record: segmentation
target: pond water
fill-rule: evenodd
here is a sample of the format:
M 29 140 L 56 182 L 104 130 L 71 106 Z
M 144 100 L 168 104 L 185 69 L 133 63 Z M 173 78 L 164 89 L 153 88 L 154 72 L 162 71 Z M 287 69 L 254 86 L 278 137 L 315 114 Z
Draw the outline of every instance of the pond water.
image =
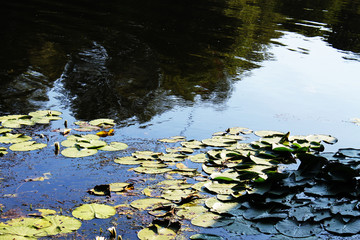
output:
M 22 114 L 41 109 L 52 109 L 62 111 L 64 119 L 71 123 L 77 120 L 90 120 L 98 118 L 112 118 L 117 122 L 116 133 L 120 135 L 120 140 L 128 140 L 137 151 L 160 148 L 153 140 L 182 134 L 188 139 L 202 139 L 210 137 L 212 133 L 238 126 L 258 130 L 290 131 L 292 135 L 327 134 L 337 137 L 339 142 L 325 148 L 331 152 L 344 147 L 360 148 L 360 127 L 350 121 L 354 118 L 360 118 L 360 79 L 360 0 L 289 1 L 271 0 L 256 1 L 231 0 L 169 1 L 106 1 L 78 0 L 74 1 L 16 0 L 3 3 L 0 12 L 0 24 L 2 32 L 0 40 L 0 115 L 13 114 Z M 65 201 L 68 207 L 84 197 L 83 188 L 89 189 L 99 180 L 98 171 L 102 171 L 102 180 L 110 182 L 116 178 L 112 165 L 107 164 L 113 155 L 104 155 L 99 159 L 54 163 L 54 159 L 41 154 L 35 159 L 29 154 L 6 157 L 17 161 L 4 163 L 3 178 L 11 177 L 3 188 L 3 195 L 21 191 L 24 197 L 5 204 L 9 210 L 40 199 L 43 205 L 48 200 L 55 207 L 62 207 Z M 21 180 L 50 171 L 57 186 L 46 187 L 40 184 L 33 186 L 18 185 Z M 24 196 L 35 191 L 43 194 L 37 199 L 25 200 Z M 137 178 L 134 174 L 121 170 L 122 178 Z M 59 123 L 51 128 L 61 127 Z

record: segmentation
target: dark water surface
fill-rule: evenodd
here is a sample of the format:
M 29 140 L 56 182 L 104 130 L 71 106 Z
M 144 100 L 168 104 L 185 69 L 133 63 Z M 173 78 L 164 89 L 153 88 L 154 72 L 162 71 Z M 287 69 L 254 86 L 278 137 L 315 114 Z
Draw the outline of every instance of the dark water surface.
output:
M 15 0 L 2 3 L 0 9 L 0 115 L 13 114 L 23 114 L 40 109 L 61 110 L 68 121 L 113 118 L 118 124 L 117 133 L 126 138 L 154 139 L 184 134 L 188 139 L 200 139 L 209 137 L 213 132 L 222 131 L 229 127 L 241 126 L 256 130 L 276 130 L 298 134 L 324 133 L 338 137 L 339 142 L 328 149 L 333 150 L 342 147 L 360 148 L 360 127 L 350 122 L 352 118 L 360 118 L 360 0 L 263 0 L 258 1 L 232 0 L 164 1 L 160 0 L 146 1 L 113 0 L 103 1 L 83 0 L 63 1 L 41 0 Z M 53 192 L 42 195 L 41 201 L 71 201 L 66 197 L 83 196 L 82 189 L 91 187 L 98 180 L 96 168 L 92 169 L 93 160 L 86 161 L 84 166 L 76 160 L 69 171 L 50 169 L 56 179 L 58 188 L 53 188 Z M 33 162 L 26 162 L 31 155 L 19 155 L 20 161 L 9 164 L 6 174 L 18 180 L 26 178 L 33 169 L 37 173 L 45 173 L 54 160 L 42 155 Z M 23 187 L 9 182 L 3 194 L 8 194 Z M 133 141 L 137 149 L 157 146 L 150 143 Z M 114 178 L 111 166 L 107 166 L 105 157 L 101 169 Z M 10 206 L 14 207 L 23 204 L 23 200 L 14 200 Z M 75 171 L 75 165 L 84 172 L 80 174 Z M 22 193 L 36 191 L 31 189 L 23 189 Z M 41 192 L 40 184 L 35 190 Z M 64 195 L 64 189 L 70 191 Z

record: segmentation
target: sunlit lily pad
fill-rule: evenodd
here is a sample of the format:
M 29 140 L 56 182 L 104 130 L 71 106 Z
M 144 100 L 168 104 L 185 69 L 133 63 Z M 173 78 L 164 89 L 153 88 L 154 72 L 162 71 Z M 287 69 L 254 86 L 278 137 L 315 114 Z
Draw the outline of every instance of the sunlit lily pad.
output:
M 84 204 L 77 208 L 72 212 L 72 215 L 77 218 L 84 220 L 90 220 L 96 218 L 105 219 L 115 215 L 116 211 L 117 210 L 113 207 L 108 205 L 100 204 L 92 203 L 94 204 Z
M 7 133 L 11 132 L 13 130 L 10 128 L 5 128 L 1 126 L 0 127 L 0 134 Z
M 170 190 L 164 190 L 161 196 L 163 198 L 169 200 L 175 201 L 179 201 L 183 198 L 185 198 L 190 195 L 194 193 L 195 193 L 195 191 L 190 189 L 174 189 Z
M 194 155 L 188 157 L 192 162 L 199 163 L 204 163 L 208 161 L 209 159 L 210 158 L 206 155 L 208 154 L 202 153 Z
M 230 213 L 237 211 L 237 209 L 241 207 L 241 203 L 236 201 L 231 201 L 223 202 L 218 200 L 218 199 L 214 197 L 212 198 L 208 198 L 205 203 L 208 208 L 210 208 L 210 211 L 213 212 L 220 214 L 228 213 L 232 214 Z
M 107 145 L 99 148 L 99 150 L 106 151 L 119 151 L 124 150 L 129 147 L 128 146 L 128 145 L 124 143 L 120 142 L 112 142 Z
M 159 174 L 169 172 L 173 169 L 167 168 L 160 168 L 144 167 L 138 167 L 133 170 L 136 172 L 150 174 Z
M 164 154 L 159 156 L 158 158 L 163 161 L 168 162 L 175 162 L 182 161 L 188 156 L 183 154 L 169 153 L 171 154 Z
M 0 157 L 8 153 L 6 148 L 4 147 L 0 147 Z
M 166 143 L 173 143 L 181 141 L 185 141 L 186 140 L 185 137 L 181 136 L 174 136 L 169 138 L 159 139 L 158 141 Z
M 114 162 L 119 164 L 130 165 L 138 165 L 142 163 L 143 162 L 144 162 L 143 160 L 139 160 L 139 159 L 132 156 L 125 156 L 127 157 L 122 157 L 114 159 Z
M 191 222 L 193 225 L 208 228 L 206 227 L 212 228 L 223 227 L 230 224 L 234 222 L 234 219 L 217 214 L 209 212 L 204 213 L 192 219 Z
M 108 119 L 103 118 L 99 119 L 96 119 L 89 122 L 90 125 L 99 126 L 101 127 L 106 126 L 114 126 L 115 124 L 115 123 L 113 119 Z
M 240 133 L 244 134 L 248 134 L 252 133 L 252 130 L 248 129 L 249 128 L 239 127 L 231 127 L 233 128 L 229 128 L 225 131 L 228 132 L 230 134 L 236 135 Z
M 255 131 L 254 134 L 260 137 L 276 136 L 281 136 L 285 135 L 285 133 L 277 131 L 263 130 L 259 131 Z
M 310 142 L 317 142 L 324 141 L 326 143 L 331 144 L 335 144 L 338 140 L 338 139 L 330 135 L 318 134 L 316 135 L 312 135 L 306 136 L 306 140 Z
M 174 240 L 176 237 L 177 229 L 172 228 L 166 224 L 154 224 L 150 226 L 139 231 L 137 237 L 141 240 Z
M 27 136 L 23 134 L 15 134 L 7 133 L 3 136 L 0 136 L 0 143 L 7 143 L 5 144 L 12 143 L 18 143 L 28 141 L 32 139 L 30 136 Z
M 186 142 L 182 142 L 181 145 L 182 146 L 186 148 L 199 149 L 203 148 L 205 146 L 201 141 L 195 140 L 190 140 Z
M 48 215 L 43 217 L 43 218 L 51 223 L 51 226 L 44 228 L 43 227 L 43 232 L 40 234 L 35 235 L 37 236 L 44 236 L 62 234 L 69 233 L 78 230 L 81 226 L 82 225 L 80 221 L 74 218 L 66 216 L 54 215 Z
M 110 191 L 116 192 L 120 192 L 126 190 L 126 187 L 127 189 L 130 185 L 131 187 L 131 183 L 128 183 L 119 182 L 115 183 L 111 183 L 109 184 L 110 186 Z
M 70 148 L 65 148 L 65 149 L 61 151 L 61 154 L 66 157 L 77 158 L 81 157 L 85 157 L 93 155 L 97 153 L 99 151 L 96 149 L 78 148 L 76 147 L 68 147 Z
M 34 141 L 25 141 L 27 142 L 22 142 L 14 144 L 9 147 L 10 150 L 15 151 L 29 151 L 41 149 L 47 146 L 47 144 L 41 143 L 37 143 Z
M 193 206 L 189 206 L 181 208 L 177 211 L 176 210 L 176 215 L 180 217 L 182 217 L 186 219 L 190 220 L 203 213 L 208 212 L 208 209 L 206 207 L 199 205 L 195 205 Z
M 170 179 L 168 180 L 164 180 L 155 185 L 158 186 L 163 189 L 187 189 L 191 187 L 193 185 L 191 184 L 186 183 L 186 180 L 176 179 Z
M 233 139 L 228 138 L 224 136 L 214 136 L 211 138 L 202 140 L 202 143 L 209 146 L 218 147 L 224 147 L 229 146 L 236 143 L 237 141 Z
M 40 111 L 31 112 L 27 115 L 33 116 L 31 117 L 35 117 L 52 116 L 60 116 L 62 113 L 60 111 L 52 110 L 38 110 Z
M 140 210 L 153 210 L 160 207 L 165 206 L 169 206 L 174 205 L 169 200 L 157 198 L 146 198 L 144 199 L 139 199 L 132 202 L 129 204 L 133 207 Z
M 133 153 L 132 152 L 132 156 L 137 157 L 135 158 L 147 160 L 156 159 L 161 155 L 163 155 L 163 153 L 156 152 L 150 151 L 137 151 Z

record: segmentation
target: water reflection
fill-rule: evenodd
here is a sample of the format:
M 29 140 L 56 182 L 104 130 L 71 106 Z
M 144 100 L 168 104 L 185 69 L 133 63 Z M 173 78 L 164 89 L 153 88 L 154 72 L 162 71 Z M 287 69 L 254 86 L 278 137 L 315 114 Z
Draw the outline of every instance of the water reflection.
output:
M 269 44 L 282 35 L 281 31 L 291 31 L 300 33 L 306 36 L 321 36 L 336 48 L 356 52 L 360 51 L 359 1 L 286 1 L 271 0 L 265 1 L 226 0 L 178 1 L 87 1 L 83 0 L 71 1 L 55 1 L 33 0 L 8 2 L 1 9 L 1 26 L 4 34 L 0 41 L 1 61 L 0 72 L 1 82 L 0 113 L 25 113 L 45 106 L 48 101 L 47 92 L 54 87 L 55 80 L 60 79 L 63 87 L 60 95 L 64 107 L 68 107 L 77 119 L 91 119 L 101 116 L 124 120 L 132 118 L 140 122 L 146 122 L 156 115 L 171 108 L 176 104 L 182 103 L 191 104 L 197 95 L 202 101 L 223 102 L 232 94 L 232 79 L 241 79 L 243 73 L 261 66 L 262 61 L 271 59 Z M 305 54 L 309 50 L 301 49 Z

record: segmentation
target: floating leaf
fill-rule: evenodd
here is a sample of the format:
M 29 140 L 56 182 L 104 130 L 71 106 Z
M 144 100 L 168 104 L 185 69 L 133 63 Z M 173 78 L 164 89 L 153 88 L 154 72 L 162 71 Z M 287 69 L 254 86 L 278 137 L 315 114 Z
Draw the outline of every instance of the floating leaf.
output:
M 276 219 L 283 219 L 287 218 L 288 214 L 283 212 L 277 212 L 274 210 L 265 208 L 263 209 L 250 208 L 245 211 L 243 216 L 245 219 L 252 220 L 257 220 Z
M 160 168 L 148 167 L 138 167 L 133 170 L 136 172 L 150 174 L 159 174 L 169 172 L 173 169 L 167 168 L 163 168 L 165 167 Z
M 187 156 L 187 155 L 172 153 L 168 154 L 164 154 L 159 156 L 158 158 L 162 161 L 168 162 L 172 162 L 183 161 Z
M 206 155 L 208 154 L 202 153 L 194 155 L 193 155 L 188 158 L 193 162 L 198 163 L 204 163 L 208 161 L 209 159 L 210 158 Z
M 329 232 L 339 235 L 344 235 L 355 234 L 360 233 L 360 219 L 351 219 L 350 221 L 346 222 L 338 218 L 333 218 L 324 222 L 324 228 Z
M 248 129 L 249 128 L 239 127 L 232 127 L 234 128 L 229 128 L 225 131 L 228 132 L 230 134 L 236 135 L 240 133 L 244 134 L 248 134 L 252 133 L 252 130 Z
M 93 204 L 84 204 L 77 208 L 72 212 L 72 215 L 77 218 L 84 220 L 90 220 L 96 218 L 104 219 L 112 216 L 115 215 L 116 211 L 114 207 L 108 205 L 92 203 Z
M 163 198 L 169 200 L 175 201 L 179 201 L 183 198 L 185 198 L 190 195 L 194 193 L 196 191 L 189 189 L 175 189 L 173 190 L 164 190 L 161 196 Z
M 281 137 L 285 135 L 285 133 L 277 131 L 262 130 L 260 131 L 255 131 L 254 134 L 260 137 L 278 136 L 282 136 Z
M 119 182 L 117 183 L 113 183 L 109 184 L 110 188 L 110 191 L 117 192 L 125 191 L 127 189 L 133 184 L 129 183 L 125 183 Z
M 71 217 L 66 216 L 54 215 L 47 215 L 43 217 L 43 218 L 51 223 L 51 226 L 42 229 L 43 231 L 42 233 L 35 235 L 38 236 L 44 236 L 62 234 L 69 233 L 78 230 L 81 226 L 82 225 L 80 221 Z
M 113 126 L 115 125 L 114 120 L 110 119 L 100 118 L 102 119 L 96 119 L 89 122 L 90 125 L 104 127 L 109 126 Z
M 37 209 L 35 210 L 39 211 L 42 216 L 51 215 L 53 215 L 57 213 L 55 210 L 49 209 Z
M 116 163 L 127 165 L 138 165 L 144 162 L 143 160 L 138 160 L 140 159 L 130 156 L 128 156 L 126 157 L 117 158 L 113 161 Z
M 338 139 L 330 135 L 316 134 L 318 135 L 312 135 L 306 136 L 306 140 L 310 142 L 317 142 L 324 141 L 326 143 L 331 144 L 335 144 L 338 140 Z
M 138 238 L 141 240 L 173 240 L 176 238 L 177 232 L 179 228 L 176 223 L 160 223 L 160 221 L 156 221 L 158 222 L 154 224 L 146 228 L 145 228 L 138 232 Z
M 223 240 L 223 238 L 217 235 L 211 234 L 202 233 L 200 234 L 195 234 L 191 236 L 190 237 L 191 240 Z
M 192 219 L 191 222 L 193 225 L 203 227 L 210 227 L 212 228 L 223 227 L 230 224 L 234 222 L 234 219 L 217 214 L 209 212 L 204 213 Z
M 275 226 L 278 231 L 282 234 L 286 236 L 298 238 L 303 237 L 307 237 L 315 235 L 320 233 L 322 229 L 321 228 L 318 224 L 312 224 L 309 222 L 300 222 L 302 223 L 293 220 L 287 219 L 277 223 Z
M 66 148 L 60 152 L 60 153 L 66 157 L 77 158 L 81 157 L 85 157 L 90 156 L 96 154 L 98 150 L 96 149 L 85 149 L 87 148 L 80 149 L 76 147 L 68 147 L 70 148 Z
M 6 150 L 8 150 L 4 147 L 0 147 L 0 157 L 8 153 Z
M 190 140 L 186 142 L 182 142 L 181 145 L 182 146 L 186 148 L 199 149 L 204 147 L 204 144 L 201 142 L 197 140 Z
M 209 146 L 218 147 L 224 147 L 229 146 L 236 143 L 237 141 L 233 139 L 228 138 L 224 136 L 214 136 L 214 137 L 207 139 L 202 140 L 202 143 Z
M 129 147 L 128 146 L 128 145 L 124 143 L 120 142 L 111 142 L 110 144 L 99 148 L 97 149 L 104 151 L 119 151 L 124 150 Z
M 140 210 L 153 210 L 160 207 L 167 206 L 172 206 L 173 204 L 169 200 L 157 198 L 146 198 L 144 199 L 139 199 L 134 201 L 130 203 L 130 206 Z
M 3 136 L 0 136 L 0 143 L 7 143 L 5 144 L 12 143 L 18 143 L 28 141 L 32 139 L 32 138 L 23 134 L 15 134 L 7 133 Z
M 166 143 L 173 143 L 181 141 L 185 141 L 186 140 L 185 137 L 181 136 L 174 136 L 169 138 L 159 139 L 158 141 Z
M 193 206 L 181 207 L 177 212 L 176 210 L 176 215 L 183 218 L 190 220 L 203 213 L 208 212 L 208 209 L 206 207 L 202 206 L 195 205 Z
M 13 151 L 29 151 L 41 149 L 47 146 L 47 144 L 41 143 L 37 143 L 34 141 L 26 141 L 28 142 L 24 142 L 16 143 L 10 146 L 9 149 Z

